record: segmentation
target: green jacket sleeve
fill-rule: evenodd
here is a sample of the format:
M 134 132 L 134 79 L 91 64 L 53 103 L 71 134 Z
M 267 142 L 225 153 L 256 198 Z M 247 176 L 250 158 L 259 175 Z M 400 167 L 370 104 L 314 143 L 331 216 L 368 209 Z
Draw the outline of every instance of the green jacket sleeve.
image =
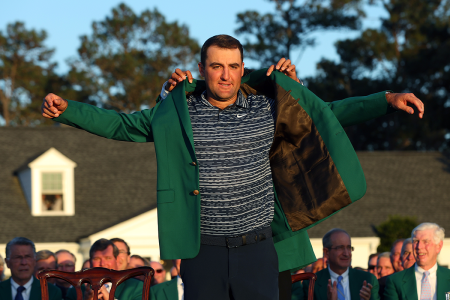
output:
M 110 139 L 134 142 L 149 142 L 153 141 L 151 126 L 152 119 L 157 109 L 161 102 L 158 102 L 153 108 L 130 114 L 120 113 L 110 110 L 104 109 L 91 105 L 74 101 L 68 100 L 68 107 L 61 115 L 53 120 L 70 126 L 85 130 L 91 133 Z
M 345 127 L 357 124 L 379 117 L 395 110 L 389 107 L 386 98 L 386 91 L 362 97 L 353 97 L 337 101 L 327 102 L 327 104 L 333 112 L 343 127 Z
M 291 300 L 303 300 L 304 298 L 304 294 L 302 282 L 299 281 L 292 284 L 291 295 Z
M 389 276 L 386 281 L 386 284 L 384 292 L 384 299 L 387 300 L 399 300 L 398 294 L 393 280 L 391 276 Z

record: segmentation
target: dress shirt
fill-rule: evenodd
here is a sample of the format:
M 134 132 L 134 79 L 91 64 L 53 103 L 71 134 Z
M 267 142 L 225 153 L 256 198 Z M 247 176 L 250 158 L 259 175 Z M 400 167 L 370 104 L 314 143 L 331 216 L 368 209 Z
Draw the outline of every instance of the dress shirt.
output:
M 29 300 L 31 291 L 32 284 L 34 279 L 33 276 L 32 276 L 30 280 L 24 285 L 25 289 L 22 293 L 23 299 L 25 300 Z M 17 288 L 21 285 L 17 284 L 11 277 L 11 285 L 12 295 L 12 299 L 16 299 L 15 298 L 17 294 Z
M 180 276 L 177 276 L 177 286 L 178 296 L 178 300 L 184 300 L 184 285 Z
M 436 275 L 437 267 L 437 262 L 432 268 L 428 270 L 430 274 L 429 275 L 428 280 L 430 284 L 432 297 L 432 300 L 437 300 L 436 290 L 437 284 L 437 273 Z M 415 267 L 415 272 L 417 291 L 418 299 L 420 300 L 421 293 L 421 289 L 423 274 L 426 270 L 425 270 L 420 267 L 419 267 L 416 262 Z
M 349 283 L 349 271 L 348 267 L 347 269 L 343 274 L 339 275 L 332 271 L 330 267 L 328 267 L 332 283 L 333 285 L 335 281 L 338 282 L 338 277 L 341 276 L 342 276 L 343 279 L 342 279 L 341 283 L 343 287 L 345 295 L 345 299 L 347 300 L 351 300 L 350 294 Z

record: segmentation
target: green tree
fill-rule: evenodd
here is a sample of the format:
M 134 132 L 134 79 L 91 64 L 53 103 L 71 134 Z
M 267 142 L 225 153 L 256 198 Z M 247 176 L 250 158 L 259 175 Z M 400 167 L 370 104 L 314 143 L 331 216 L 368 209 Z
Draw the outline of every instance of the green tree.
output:
M 0 114 L 6 126 L 15 125 L 36 125 L 40 123 L 42 119 L 38 110 L 47 84 L 50 77 L 55 78 L 53 70 L 56 64 L 51 62 L 51 57 L 54 51 L 45 46 L 44 42 L 47 36 L 46 31 L 27 30 L 23 22 L 17 22 L 7 25 L 6 33 L 0 32 Z
M 361 6 L 362 1 L 356 0 L 333 0 L 325 2 L 318 0 L 306 0 L 302 1 L 288 0 L 271 0 L 275 5 L 275 12 L 262 15 L 255 11 L 247 11 L 237 15 L 238 28 L 235 33 L 244 37 L 244 41 L 243 45 L 247 56 L 260 62 L 262 67 L 272 64 L 274 57 L 286 57 L 291 58 L 292 50 L 297 49 L 303 49 L 309 46 L 314 46 L 315 40 L 310 34 L 321 30 L 340 29 L 358 29 L 360 25 L 359 17 L 364 15 Z
M 450 126 L 449 76 L 450 62 L 447 57 L 450 50 L 450 1 L 434 0 L 430 1 L 412 0 L 386 0 L 381 3 L 388 16 L 381 19 L 381 26 L 377 29 L 366 29 L 357 39 L 349 39 L 337 42 L 336 47 L 341 61 L 336 62 L 323 59 L 318 65 L 318 77 L 305 79 L 308 87 L 320 97 L 329 101 L 359 95 L 363 95 L 385 90 L 392 90 L 396 92 L 413 92 L 425 103 L 425 113 L 423 121 L 402 113 L 388 115 L 380 120 L 370 121 L 363 125 L 350 128 L 346 131 L 357 150 L 449 150 Z
M 189 36 L 189 31 L 187 27 L 176 22 L 170 23 L 156 10 L 145 10 L 140 14 L 136 14 L 126 4 L 121 4 L 112 10 L 112 15 L 99 22 L 93 22 L 92 26 L 93 32 L 91 36 L 81 36 L 81 45 L 78 50 L 79 57 L 70 61 L 71 69 L 67 79 L 72 83 L 74 92 L 72 99 L 95 104 L 122 112 L 131 112 L 150 106 L 160 93 L 161 87 L 176 67 L 189 68 L 199 52 L 200 48 L 197 42 Z
M 394 215 L 388 217 L 388 220 L 373 228 L 375 232 L 380 239 L 380 244 L 377 249 L 377 253 L 386 252 L 390 252 L 393 242 L 398 239 L 403 239 L 411 237 L 411 232 L 418 224 L 415 217 Z

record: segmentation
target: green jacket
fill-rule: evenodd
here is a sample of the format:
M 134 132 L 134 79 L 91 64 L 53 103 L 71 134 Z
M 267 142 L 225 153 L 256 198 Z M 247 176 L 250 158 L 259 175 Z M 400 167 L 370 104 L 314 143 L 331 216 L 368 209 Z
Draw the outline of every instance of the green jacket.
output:
M 418 300 L 419 298 L 417 293 L 417 289 L 415 273 L 415 265 L 400 272 L 391 275 L 387 278 L 386 285 L 384 293 L 384 300 Z M 450 270 L 444 267 L 438 266 L 436 273 L 437 277 L 437 286 L 436 290 L 437 300 L 446 300 L 445 294 L 450 291 Z
M 274 141 L 270 153 L 271 166 L 276 194 L 274 219 L 272 225 L 274 242 L 278 254 L 280 271 L 299 268 L 314 262 L 315 258 L 306 229 L 315 225 L 363 196 L 366 189 L 365 178 L 358 159 L 343 127 L 359 123 L 385 114 L 389 111 L 384 92 L 365 97 L 357 97 L 330 103 L 324 102 L 303 86 L 277 71 L 267 77 L 264 69 L 251 73 L 242 79 L 241 90 L 244 94 L 264 94 L 276 100 L 277 110 Z M 70 101 L 67 109 L 56 121 L 73 126 L 110 139 L 138 142 L 154 142 L 157 159 L 157 201 L 160 250 L 162 259 L 194 258 L 198 253 L 200 246 L 200 194 L 196 195 L 192 192 L 199 189 L 199 173 L 193 140 L 193 134 L 186 99 L 190 93 L 202 93 L 205 89 L 205 81 L 195 81 L 191 84 L 185 81 L 174 89 L 164 101 L 158 101 L 153 108 L 130 114 L 116 113 L 78 102 Z
M 149 300 L 179 300 L 178 295 L 177 278 L 155 285 L 150 288 Z
M 11 284 L 11 278 L 0 283 L 0 300 L 12 300 Z M 41 300 L 41 288 L 40 281 L 36 278 L 34 278 L 31 288 L 30 295 L 30 300 Z M 52 284 L 48 284 L 49 300 L 62 300 L 61 290 Z
M 121 300 L 142 300 L 143 282 L 134 278 L 130 278 L 118 286 L 117 287 L 115 292 L 114 299 Z M 77 300 L 76 292 L 76 288 L 70 288 L 66 295 L 65 300 Z M 82 293 L 84 293 L 85 288 L 83 284 L 81 287 Z
M 374 275 L 368 272 L 358 270 L 351 268 L 349 270 L 349 278 L 350 300 L 360 300 L 359 294 L 362 287 L 364 280 L 372 285 L 371 296 L 370 300 L 379 300 L 379 286 L 378 281 Z M 327 268 L 316 273 L 317 279 L 314 288 L 314 300 L 327 300 L 327 292 L 328 280 L 331 279 L 330 274 Z M 304 299 L 307 299 L 307 294 L 309 285 L 309 281 L 305 281 L 303 285 L 304 293 Z

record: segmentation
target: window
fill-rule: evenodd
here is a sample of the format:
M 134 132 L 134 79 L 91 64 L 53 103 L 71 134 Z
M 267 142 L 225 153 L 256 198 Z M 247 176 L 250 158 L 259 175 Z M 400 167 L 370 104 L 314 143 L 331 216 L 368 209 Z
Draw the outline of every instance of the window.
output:
M 47 173 L 43 172 L 41 181 L 42 183 L 42 211 L 63 211 L 63 173 Z
M 18 177 L 33 216 L 73 216 L 75 213 L 74 174 L 74 170 L 77 164 L 71 160 L 54 148 L 50 149 L 18 171 Z

